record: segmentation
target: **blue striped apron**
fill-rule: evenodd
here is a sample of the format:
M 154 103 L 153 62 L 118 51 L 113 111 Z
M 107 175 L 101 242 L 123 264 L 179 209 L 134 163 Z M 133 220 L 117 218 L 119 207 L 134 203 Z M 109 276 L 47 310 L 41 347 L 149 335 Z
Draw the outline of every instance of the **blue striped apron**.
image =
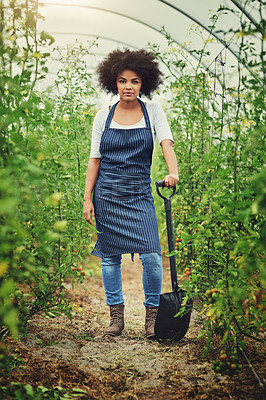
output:
M 95 185 L 93 197 L 97 232 L 97 241 L 91 254 L 101 257 L 129 253 L 137 253 L 160 252 L 157 221 L 151 187 L 150 171 L 153 149 L 153 140 L 149 117 L 144 103 L 140 100 L 146 127 L 127 129 L 114 129 L 110 126 L 117 103 L 112 106 L 107 118 L 100 145 L 100 152 L 102 156 L 98 178 Z

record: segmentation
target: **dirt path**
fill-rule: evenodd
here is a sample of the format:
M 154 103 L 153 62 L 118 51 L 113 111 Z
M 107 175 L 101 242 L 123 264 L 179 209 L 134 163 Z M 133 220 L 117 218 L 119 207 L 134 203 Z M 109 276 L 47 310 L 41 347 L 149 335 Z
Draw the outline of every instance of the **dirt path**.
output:
M 19 341 L 8 339 L 11 354 L 20 360 L 5 383 L 12 381 L 48 386 L 57 385 L 67 388 L 81 388 L 87 391 L 86 399 L 117 399 L 133 399 L 137 400 L 146 399 L 162 400 L 177 399 L 263 399 L 262 395 L 256 382 L 246 366 L 238 377 L 232 378 L 221 377 L 212 371 L 211 365 L 218 347 L 206 359 L 202 358 L 201 352 L 205 341 L 196 339 L 201 328 L 197 321 L 195 312 L 193 312 L 190 328 L 184 339 L 174 344 L 162 344 L 146 339 L 144 329 L 145 310 L 143 304 L 144 299 L 141 278 L 142 269 L 137 256 L 133 265 L 128 256 L 123 256 L 123 286 L 125 301 L 125 328 L 121 337 L 109 338 L 102 335 L 103 329 L 109 323 L 109 310 L 106 305 L 103 285 L 100 277 L 86 278 L 83 285 L 89 289 L 88 293 L 79 286 L 73 291 L 69 285 L 68 289 L 74 297 L 75 311 L 72 322 L 63 316 L 48 319 L 41 316 L 35 317 L 29 325 L 27 335 Z M 164 269 L 164 292 L 170 290 L 169 270 Z M 258 348 L 256 359 L 258 365 L 263 362 Z

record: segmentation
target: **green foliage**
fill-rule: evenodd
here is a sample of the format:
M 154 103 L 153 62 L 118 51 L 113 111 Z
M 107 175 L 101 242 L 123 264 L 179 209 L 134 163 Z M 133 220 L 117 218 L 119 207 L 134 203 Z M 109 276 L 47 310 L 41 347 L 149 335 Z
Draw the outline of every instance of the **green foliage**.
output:
M 207 336 L 205 356 L 212 347 L 213 337 L 218 334 L 221 338 L 221 346 L 227 349 L 228 353 L 234 354 L 238 347 L 245 348 L 244 338 L 248 337 L 261 341 L 260 333 L 265 325 L 263 314 L 262 296 L 263 284 L 265 280 L 265 207 L 266 203 L 265 194 L 265 111 L 263 107 L 264 100 L 265 66 L 260 54 L 254 54 L 253 46 L 248 46 L 250 37 L 248 33 L 238 37 L 238 65 L 234 81 L 238 83 L 236 87 L 231 86 L 230 81 L 231 77 L 227 76 L 224 64 L 218 61 L 223 58 L 223 52 L 215 62 L 215 74 L 203 69 L 200 63 L 195 68 L 184 62 L 185 56 L 167 34 L 168 47 L 164 53 L 155 46 L 158 56 L 168 68 L 170 76 L 170 83 L 166 90 L 169 95 L 169 117 L 175 141 L 175 150 L 178 160 L 180 176 L 177 195 L 173 198 L 174 224 L 178 241 L 175 253 L 177 257 L 180 273 L 186 267 L 189 278 L 182 283 L 189 295 L 198 298 L 198 308 L 203 318 L 204 328 L 202 334 Z M 256 59 L 256 70 L 247 64 L 251 52 L 251 59 Z M 158 162 L 162 176 L 166 173 L 162 157 Z M 199 53 L 200 61 L 205 54 L 206 38 Z M 263 44 L 264 36 L 258 27 L 258 33 Z
M 47 388 L 43 386 L 39 386 L 35 389 L 29 384 L 23 385 L 15 382 L 10 385 L 12 386 L 6 387 L 0 386 L 0 394 L 2 399 L 5 400 L 38 400 L 48 399 L 49 400 L 66 400 L 79 399 L 83 398 L 87 393 L 83 390 L 78 388 L 74 388 L 71 392 L 69 390 L 65 389 L 60 386 L 56 386 L 52 388 Z
M 42 342 L 42 340 L 38 340 L 39 344 L 41 348 L 49 346 L 52 346 L 58 343 L 60 341 L 56 340 L 54 342 L 51 338 L 47 343 Z
M 221 359 L 214 363 L 214 371 L 232 374 L 240 370 L 236 353 L 238 347 L 244 348 L 246 336 L 258 341 L 264 325 L 262 299 L 262 288 L 265 281 L 265 212 L 266 208 L 265 129 L 265 66 L 263 58 L 263 41 L 266 33 L 263 20 L 255 26 L 239 13 L 241 30 L 234 32 L 238 49 L 238 64 L 235 70 L 235 79 L 230 81 L 220 56 L 215 62 L 215 72 L 206 71 L 202 64 L 210 37 L 206 38 L 198 28 L 190 32 L 203 38 L 202 48 L 190 52 L 199 56 L 199 63 L 194 67 L 182 49 L 178 49 L 165 31 L 168 47 L 164 52 L 156 46 L 152 48 L 169 70 L 168 107 L 180 172 L 178 194 L 173 198 L 174 223 L 177 239 L 176 254 L 180 273 L 186 269 L 187 279 L 182 283 L 188 295 L 197 297 L 204 325 L 202 334 L 207 336 L 205 356 L 212 347 L 214 335 L 219 334 L 230 366 Z M 40 18 L 37 0 L 8 0 L 0 4 L 1 19 L 0 24 L 0 141 L 1 145 L 0 198 L 0 325 L 15 335 L 36 312 L 44 311 L 49 318 L 64 312 L 71 319 L 71 301 L 65 289 L 65 281 L 82 283 L 84 261 L 89 253 L 93 231 L 85 221 L 82 214 L 82 197 L 89 145 L 89 133 L 95 111 L 93 105 L 94 91 L 91 85 L 91 76 L 87 73 L 85 60 L 95 42 L 85 47 L 77 43 L 64 49 L 49 50 L 55 39 L 46 32 L 37 33 L 36 25 Z M 0 389 L 7 398 L 24 399 L 53 398 L 72 398 L 68 392 L 61 389 L 34 388 L 15 384 L 11 387 Z M 52 50 L 60 65 L 55 83 L 43 93 L 36 88 L 48 72 L 48 63 Z M 157 180 L 167 173 L 162 155 L 158 153 L 153 168 Z M 8 368 L 8 359 L 4 344 L 0 342 L 0 367 Z M 232 11 L 222 8 L 211 19 L 210 31 L 214 29 L 220 13 Z M 254 35 L 261 39 L 261 53 L 256 52 L 252 41 Z M 158 217 L 161 231 L 165 231 L 164 211 Z M 262 10 L 262 2 L 258 1 L 259 14 Z
M 62 63 L 54 86 L 44 93 L 37 90 L 36 85 L 48 73 L 47 62 L 50 55 L 49 47 L 55 40 L 46 32 L 37 33 L 36 26 L 39 17 L 37 0 L 25 1 L 17 1 L 1 2 L 0 61 L 0 97 L 1 115 L 0 124 L 2 152 L 1 157 L 0 188 L 1 193 L 0 208 L 1 230 L 0 257 L 0 326 L 9 330 L 15 336 L 33 315 L 41 311 L 52 317 L 64 312 L 71 319 L 71 301 L 65 288 L 64 281 L 81 283 L 84 278 L 84 272 L 80 271 L 89 252 L 92 233 L 82 216 L 83 192 L 83 184 L 88 160 L 89 132 L 94 114 L 92 104 L 93 90 L 90 84 L 91 78 L 86 69 L 84 58 L 90 50 L 91 45 L 84 49 L 77 43 L 58 54 L 58 61 Z M 6 358 L 4 346 L 1 350 L 0 365 L 4 366 Z

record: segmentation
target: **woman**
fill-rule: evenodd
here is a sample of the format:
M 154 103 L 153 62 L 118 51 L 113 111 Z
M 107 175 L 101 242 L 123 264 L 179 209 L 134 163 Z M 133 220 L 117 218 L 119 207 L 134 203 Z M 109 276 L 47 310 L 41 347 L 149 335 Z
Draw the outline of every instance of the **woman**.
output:
M 92 225 L 95 216 L 98 235 L 93 254 L 102 258 L 102 274 L 107 303 L 110 307 L 111 322 L 104 334 L 120 335 L 124 327 L 124 304 L 121 273 L 121 254 L 130 253 L 139 253 L 143 268 L 143 284 L 145 296 L 146 317 L 145 322 L 146 335 L 151 339 L 154 335 L 154 328 L 162 285 L 162 262 L 157 223 L 151 188 L 150 170 L 155 137 L 159 140 L 169 172 L 165 177 L 165 183 L 167 187 L 175 186 L 179 179 L 176 158 L 173 148 L 173 138 L 163 110 L 158 104 L 152 103 L 144 104 L 139 98 L 142 93 L 150 98 L 151 93 L 156 90 L 161 82 L 161 73 L 153 54 L 144 50 L 135 51 L 125 50 L 114 50 L 99 65 L 97 70 L 101 87 L 107 92 L 119 95 L 119 101 L 111 107 L 102 110 L 97 113 L 93 125 L 91 151 L 86 178 L 83 213 L 87 222 Z

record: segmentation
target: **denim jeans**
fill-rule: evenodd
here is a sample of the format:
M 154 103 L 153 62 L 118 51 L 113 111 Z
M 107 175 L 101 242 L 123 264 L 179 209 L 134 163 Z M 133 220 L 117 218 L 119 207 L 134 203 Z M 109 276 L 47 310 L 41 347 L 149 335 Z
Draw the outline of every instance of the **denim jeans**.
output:
M 142 263 L 143 269 L 142 279 L 145 297 L 144 305 L 150 307 L 158 307 L 162 286 L 163 271 L 162 270 L 162 257 L 160 253 L 154 252 L 156 253 L 140 253 L 139 257 Z M 105 292 L 106 295 L 107 305 L 115 305 L 124 303 L 122 287 L 121 262 L 121 254 L 109 257 L 102 257 L 102 275 Z

